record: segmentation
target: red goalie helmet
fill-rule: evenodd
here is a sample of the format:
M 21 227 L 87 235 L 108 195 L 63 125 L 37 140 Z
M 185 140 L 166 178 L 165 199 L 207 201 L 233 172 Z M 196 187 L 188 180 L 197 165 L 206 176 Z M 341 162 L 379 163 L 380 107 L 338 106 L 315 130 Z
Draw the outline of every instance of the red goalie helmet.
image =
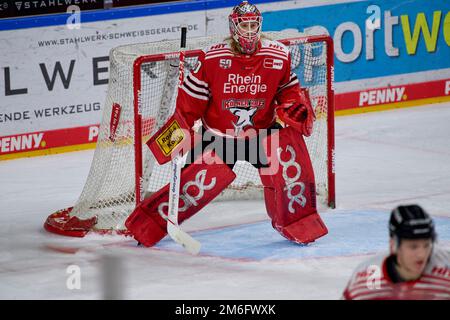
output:
M 256 49 L 261 36 L 262 18 L 261 14 L 255 5 L 248 3 L 248 1 L 242 1 L 239 5 L 235 6 L 229 16 L 229 26 L 231 35 L 241 52 L 245 54 L 252 54 Z

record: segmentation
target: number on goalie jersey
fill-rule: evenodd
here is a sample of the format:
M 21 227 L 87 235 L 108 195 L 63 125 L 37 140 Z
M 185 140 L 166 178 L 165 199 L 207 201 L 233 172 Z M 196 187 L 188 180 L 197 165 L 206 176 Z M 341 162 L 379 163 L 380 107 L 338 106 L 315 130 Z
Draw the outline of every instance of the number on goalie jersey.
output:
M 314 174 L 310 158 L 302 135 L 310 135 L 314 116 L 309 97 L 301 88 L 296 75 L 291 72 L 291 60 L 289 50 L 282 43 L 260 38 L 262 17 L 256 6 L 244 1 L 234 8 L 229 17 L 231 37 L 225 42 L 214 45 L 202 53 L 195 68 L 188 74 L 178 92 L 175 114 L 167 122 L 147 143 L 160 164 L 166 162 L 183 147 L 195 121 L 201 118 L 203 139 L 199 153 L 191 152 L 193 162 L 182 170 L 180 184 L 180 223 L 195 214 L 233 181 L 235 174 L 231 169 L 237 160 L 244 160 L 252 163 L 259 171 L 265 190 L 266 207 L 274 228 L 291 241 L 302 243 L 311 242 L 329 232 L 317 213 Z M 166 234 L 167 206 L 167 186 L 141 203 L 127 220 L 126 225 L 138 241 L 148 246 L 155 244 Z M 206 148 L 211 139 L 205 139 L 205 134 L 212 134 L 218 139 L 238 140 L 246 142 L 245 158 L 240 158 L 235 154 L 231 156 L 233 163 L 229 163 L 229 151 L 236 153 L 233 148 L 218 152 L 209 153 Z M 275 129 L 262 139 L 278 140 L 278 149 L 271 153 L 266 149 L 261 151 L 267 159 L 260 159 L 260 152 L 249 147 L 249 138 L 261 138 L 263 129 Z M 290 126 L 283 129 L 276 125 L 276 114 Z M 249 153 L 259 154 L 256 163 L 249 160 Z M 273 170 L 268 170 L 261 160 L 267 160 Z M 209 164 L 212 158 L 216 163 L 215 168 Z M 183 134 L 172 134 L 184 128 Z M 171 145 L 162 144 L 163 140 Z

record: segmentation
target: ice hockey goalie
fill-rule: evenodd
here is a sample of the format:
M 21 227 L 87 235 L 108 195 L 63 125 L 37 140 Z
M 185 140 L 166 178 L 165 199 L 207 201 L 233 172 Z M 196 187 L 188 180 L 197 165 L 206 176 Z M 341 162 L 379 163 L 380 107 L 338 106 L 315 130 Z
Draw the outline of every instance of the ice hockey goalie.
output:
M 246 1 L 233 8 L 229 16 L 230 38 L 207 49 L 201 55 L 195 68 L 188 74 L 178 92 L 176 111 L 169 120 L 147 143 L 159 163 L 166 163 L 182 148 L 189 150 L 188 164 L 182 169 L 180 185 L 179 222 L 183 222 L 201 209 L 231 183 L 235 177 L 233 167 L 237 160 L 248 161 L 258 169 L 265 189 L 264 193 L 267 211 L 273 226 L 281 235 L 294 242 L 305 244 L 324 236 L 328 232 L 316 209 L 315 178 L 310 158 L 303 137 L 311 135 L 315 118 L 307 90 L 301 87 L 297 76 L 290 71 L 291 59 L 289 51 L 283 44 L 265 38 L 261 33 L 262 17 L 258 9 Z M 138 241 L 147 246 L 153 246 L 166 235 L 168 185 L 140 203 L 126 221 L 126 226 Z M 191 129 L 198 118 L 202 120 L 202 128 L 196 136 Z M 162 137 L 169 138 L 173 143 L 170 148 L 161 144 Z M 174 137 L 165 137 L 168 133 L 177 132 L 185 132 Z

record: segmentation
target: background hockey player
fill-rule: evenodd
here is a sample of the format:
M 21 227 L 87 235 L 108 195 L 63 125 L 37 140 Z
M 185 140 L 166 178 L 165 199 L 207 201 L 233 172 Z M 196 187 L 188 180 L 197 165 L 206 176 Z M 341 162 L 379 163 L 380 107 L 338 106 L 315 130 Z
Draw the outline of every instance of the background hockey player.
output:
M 429 215 L 418 205 L 398 206 L 392 211 L 389 224 L 390 240 L 390 255 L 381 254 L 375 257 L 357 267 L 343 294 L 344 299 L 372 300 L 403 299 L 441 299 L 450 300 L 450 252 L 435 247 L 436 235 L 433 222 Z
M 190 153 L 193 162 L 182 169 L 180 185 L 179 222 L 182 222 L 196 213 L 212 200 L 234 180 L 233 164 L 238 160 L 246 160 L 256 167 L 259 171 L 264 188 L 266 207 L 274 228 L 289 240 L 299 243 L 309 243 L 329 232 L 317 212 L 314 172 L 303 137 L 311 135 L 315 118 L 308 92 L 301 88 L 296 75 L 291 72 L 291 59 L 289 51 L 283 44 L 261 37 L 262 17 L 258 9 L 246 0 L 232 9 L 229 19 L 231 38 L 212 46 L 201 55 L 196 66 L 186 77 L 178 93 L 176 111 L 168 121 L 147 143 L 160 164 L 167 162 L 180 150 L 183 143 L 172 137 L 165 137 L 177 142 L 169 152 L 158 137 L 173 133 L 175 128 L 191 131 L 195 121 L 201 118 L 203 140 Z M 127 228 L 139 242 L 147 246 L 153 246 L 166 235 L 167 214 L 169 193 L 168 185 L 140 203 L 125 223 Z M 217 146 L 217 142 L 245 142 L 245 153 L 235 152 L 234 147 L 219 151 L 208 148 L 213 143 Z M 275 152 L 270 152 L 267 146 L 275 143 L 279 145 Z M 254 149 L 254 139 L 259 140 Z M 284 123 L 284 129 L 278 122 Z

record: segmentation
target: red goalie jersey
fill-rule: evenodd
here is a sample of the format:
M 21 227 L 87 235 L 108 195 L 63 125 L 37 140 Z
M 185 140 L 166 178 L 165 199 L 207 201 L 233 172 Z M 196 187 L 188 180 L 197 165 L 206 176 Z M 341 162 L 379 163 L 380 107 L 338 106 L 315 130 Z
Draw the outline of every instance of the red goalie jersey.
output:
M 287 47 L 279 42 L 263 39 L 257 51 L 253 55 L 237 54 L 233 52 L 230 44 L 224 42 L 213 46 L 201 55 L 195 68 L 186 78 L 178 94 L 177 107 L 191 128 L 195 120 L 201 118 L 204 126 L 217 134 L 237 137 L 241 136 L 250 129 L 267 129 L 275 122 L 275 104 L 290 103 L 296 105 L 302 103 L 298 78 L 291 70 L 291 58 Z

